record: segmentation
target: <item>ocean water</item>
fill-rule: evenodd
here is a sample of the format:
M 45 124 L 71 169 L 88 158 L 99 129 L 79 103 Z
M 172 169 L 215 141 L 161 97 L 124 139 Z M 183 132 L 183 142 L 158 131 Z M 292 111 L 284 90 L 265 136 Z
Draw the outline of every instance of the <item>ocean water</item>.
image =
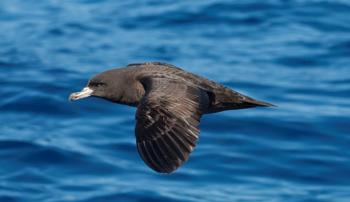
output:
M 51 202 L 167 201 L 188 202 L 202 201 L 217 202 L 246 202 L 251 201 L 282 202 L 350 202 L 350 0 L 244 0 L 173 1 L 139 0 L 123 1 L 101 0 L 77 0 L 73 1 L 47 0 L 0 0 L 0 202 Z M 140 158 L 135 145 L 134 128 L 135 108 L 115 104 L 94 98 L 71 103 L 67 99 L 70 93 L 81 89 L 92 75 L 107 69 L 144 61 L 160 61 L 170 63 L 189 71 L 209 78 L 255 98 L 275 103 L 278 108 L 258 108 L 230 111 L 204 116 L 201 123 L 201 135 L 197 147 L 186 164 L 171 175 L 158 174 L 147 167 Z

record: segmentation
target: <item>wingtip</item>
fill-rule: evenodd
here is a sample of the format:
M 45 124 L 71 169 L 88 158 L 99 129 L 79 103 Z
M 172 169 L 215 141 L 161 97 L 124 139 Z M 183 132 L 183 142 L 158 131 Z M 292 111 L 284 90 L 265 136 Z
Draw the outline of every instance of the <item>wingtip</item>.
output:
M 251 104 L 258 107 L 276 107 L 278 106 L 271 103 L 263 101 L 253 99 L 244 100 L 247 101 L 245 102 Z
M 277 105 L 267 102 L 261 102 L 264 103 L 260 106 L 265 107 L 275 107 L 273 108 L 279 107 Z

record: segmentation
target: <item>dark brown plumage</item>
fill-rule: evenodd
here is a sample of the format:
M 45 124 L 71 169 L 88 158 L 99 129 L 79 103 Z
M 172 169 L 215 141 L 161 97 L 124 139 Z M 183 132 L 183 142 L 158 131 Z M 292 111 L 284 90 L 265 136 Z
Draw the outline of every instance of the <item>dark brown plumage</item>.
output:
M 261 106 L 274 106 L 269 103 L 255 100 L 212 81 L 185 71 L 172 65 L 158 62 L 149 62 L 151 63 L 131 64 L 124 68 L 109 70 L 93 77 L 89 82 L 87 87 L 81 92 L 71 94 L 70 100 L 75 100 L 90 96 L 100 97 L 116 103 L 124 104 L 137 107 L 136 118 L 136 126 L 135 131 L 138 151 L 141 157 L 148 166 L 158 172 L 169 173 L 175 170 L 179 167 L 186 161 L 196 145 L 199 134 L 199 127 L 200 119 L 202 115 L 226 110 L 239 109 Z

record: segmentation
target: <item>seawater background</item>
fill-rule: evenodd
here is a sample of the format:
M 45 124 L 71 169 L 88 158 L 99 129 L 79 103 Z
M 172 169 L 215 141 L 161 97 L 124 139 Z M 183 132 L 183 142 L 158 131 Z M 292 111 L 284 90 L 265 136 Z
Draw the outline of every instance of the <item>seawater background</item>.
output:
M 0 201 L 88 202 L 113 201 L 272 201 L 350 202 L 350 3 L 344 0 L 234 1 L 146 1 L 78 0 L 72 1 L 0 0 Z M 134 117 L 135 109 L 92 98 L 69 104 L 67 98 L 70 93 L 81 89 L 92 75 L 107 69 L 145 61 L 161 61 L 171 63 L 190 71 L 212 79 L 256 98 L 272 102 L 279 107 L 274 109 L 263 109 L 259 108 L 219 113 L 203 117 L 201 127 L 201 136 L 198 146 L 187 163 L 172 175 L 161 175 L 152 171 L 140 159 L 136 150 L 134 134 Z

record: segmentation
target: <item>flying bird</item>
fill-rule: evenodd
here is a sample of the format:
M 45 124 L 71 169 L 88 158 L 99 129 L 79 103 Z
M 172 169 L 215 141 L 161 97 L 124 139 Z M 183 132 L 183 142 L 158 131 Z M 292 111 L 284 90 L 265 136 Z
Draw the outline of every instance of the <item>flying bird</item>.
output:
M 230 110 L 241 109 L 255 107 L 269 107 L 274 105 L 251 98 L 222 85 L 202 77 L 185 71 L 175 66 L 169 64 L 157 62 L 147 62 L 145 63 L 131 64 L 122 68 L 108 70 L 96 75 L 90 79 L 87 85 L 82 91 L 73 93 L 69 96 L 69 100 L 73 101 L 91 96 L 102 98 L 115 103 L 137 107 L 136 116 L 136 125 L 135 130 L 137 150 L 145 163 L 154 170 L 161 173 L 171 173 L 183 164 L 188 159 L 190 154 L 193 150 L 199 137 L 199 126 L 201 115 Z

